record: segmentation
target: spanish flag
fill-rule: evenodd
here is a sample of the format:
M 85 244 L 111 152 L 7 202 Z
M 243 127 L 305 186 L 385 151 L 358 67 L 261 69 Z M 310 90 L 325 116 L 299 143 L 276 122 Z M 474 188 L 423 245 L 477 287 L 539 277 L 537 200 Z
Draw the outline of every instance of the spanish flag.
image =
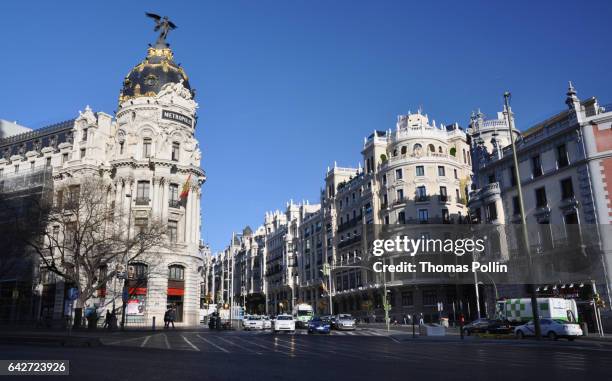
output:
M 190 183 L 191 174 L 190 173 L 184 184 L 183 185 L 182 190 L 180 194 L 180 199 L 184 200 L 185 199 L 186 199 L 189 193 Z

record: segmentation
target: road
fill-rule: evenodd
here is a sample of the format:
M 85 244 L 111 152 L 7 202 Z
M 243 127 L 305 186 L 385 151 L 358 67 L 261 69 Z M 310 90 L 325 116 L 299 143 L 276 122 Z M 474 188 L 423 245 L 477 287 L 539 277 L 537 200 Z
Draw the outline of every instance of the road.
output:
M 268 332 L 245 332 L 241 331 L 211 332 L 207 330 L 181 331 L 170 330 L 157 333 L 133 333 L 127 336 L 119 335 L 104 338 L 105 346 L 89 348 L 67 348 L 28 346 L 0 346 L 0 359 L 70 359 L 71 377 L 55 377 L 59 379 L 92 380 L 278 380 L 404 380 L 411 378 L 466 380 L 568 380 L 607 379 L 612 365 L 612 344 L 605 343 L 554 341 L 483 340 L 473 339 L 462 341 L 456 337 L 443 339 L 386 337 L 383 331 L 367 330 L 323 336 L 279 334 L 275 335 Z M 19 380 L 29 379 L 22 375 Z

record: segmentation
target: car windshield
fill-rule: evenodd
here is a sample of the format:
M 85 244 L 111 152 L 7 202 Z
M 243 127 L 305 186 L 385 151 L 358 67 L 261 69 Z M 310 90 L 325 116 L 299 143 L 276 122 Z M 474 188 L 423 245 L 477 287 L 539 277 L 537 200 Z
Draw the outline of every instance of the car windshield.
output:
M 298 317 L 299 316 L 311 316 L 313 315 L 312 311 L 308 310 L 301 310 L 297 312 Z
M 343 314 L 338 316 L 339 319 L 348 320 L 352 320 L 352 316 L 349 314 Z
M 278 316 L 276 320 L 292 320 L 294 319 L 290 316 Z
M 554 323 L 566 325 L 570 325 L 572 324 L 576 325 L 578 324 L 574 322 L 570 322 L 556 319 L 552 321 L 556 322 Z

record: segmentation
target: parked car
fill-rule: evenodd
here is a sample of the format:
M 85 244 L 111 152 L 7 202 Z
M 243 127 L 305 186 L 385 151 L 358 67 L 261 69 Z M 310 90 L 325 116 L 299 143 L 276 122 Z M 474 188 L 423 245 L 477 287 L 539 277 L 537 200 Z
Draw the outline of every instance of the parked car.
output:
M 309 322 L 308 327 L 308 333 L 320 333 L 329 334 L 331 331 L 331 324 L 329 320 L 330 319 L 325 319 L 321 317 L 315 317 Z
M 284 315 L 278 315 L 273 326 L 273 332 L 288 331 L 294 334 L 296 326 L 295 321 L 292 315 L 282 314 Z
M 271 329 L 272 327 L 272 321 L 269 316 L 262 316 L 263 325 L 263 329 Z
M 540 319 L 541 335 L 555 340 L 561 337 L 566 338 L 571 341 L 577 337 L 583 335 L 583 332 L 578 323 L 570 323 L 562 320 L 544 319 Z M 535 336 L 535 329 L 533 321 L 530 321 L 526 324 L 517 326 L 514 331 L 517 338 L 523 338 L 527 336 Z
M 252 315 L 247 318 L 247 319 L 243 321 L 245 331 L 246 330 L 263 330 L 264 328 L 264 322 L 261 316 Z
M 512 327 L 509 323 L 498 320 L 485 319 L 483 318 L 471 322 L 463 327 L 464 334 L 468 336 L 474 333 L 480 333 L 503 334 L 508 334 L 512 333 Z
M 355 330 L 356 325 L 355 320 L 350 314 L 340 314 L 335 316 L 335 319 L 332 320 L 334 328 L 340 330 Z

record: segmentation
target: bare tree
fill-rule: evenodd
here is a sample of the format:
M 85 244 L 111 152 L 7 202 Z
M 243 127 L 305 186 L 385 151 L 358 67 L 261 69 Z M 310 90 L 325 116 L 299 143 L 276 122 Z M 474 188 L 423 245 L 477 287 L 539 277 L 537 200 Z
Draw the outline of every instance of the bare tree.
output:
M 118 271 L 126 271 L 125 265 L 137 261 L 144 261 L 147 253 L 158 250 L 166 246 L 166 226 L 160 222 L 147 219 L 136 226 L 132 221 L 128 211 L 114 204 L 114 193 L 109 182 L 98 176 L 80 177 L 77 182 L 56 186 L 54 201 L 39 205 L 39 224 L 21 224 L 19 232 L 26 245 L 40 257 L 41 266 L 46 270 L 59 275 L 67 284 L 78 289 L 79 295 L 76 300 L 75 319 L 80 320 L 81 312 L 86 302 L 94 296 L 97 290 L 104 287 L 116 276 Z

